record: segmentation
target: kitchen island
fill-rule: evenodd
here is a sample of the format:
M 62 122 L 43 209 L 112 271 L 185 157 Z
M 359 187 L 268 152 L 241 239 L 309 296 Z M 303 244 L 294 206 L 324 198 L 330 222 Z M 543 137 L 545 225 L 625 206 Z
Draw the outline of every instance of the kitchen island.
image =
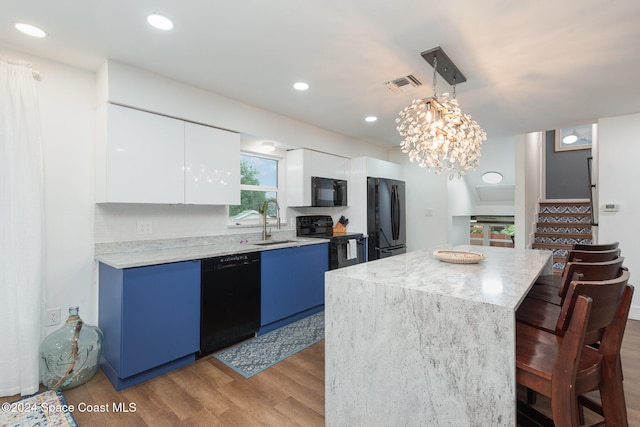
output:
M 539 274 L 552 274 L 552 255 L 551 251 L 469 246 L 461 246 L 454 249 L 481 252 L 487 257 L 477 264 L 457 264 L 441 262 L 428 251 L 418 251 L 328 272 L 325 279 L 326 425 L 330 426 L 516 426 L 515 339 L 515 311 Z

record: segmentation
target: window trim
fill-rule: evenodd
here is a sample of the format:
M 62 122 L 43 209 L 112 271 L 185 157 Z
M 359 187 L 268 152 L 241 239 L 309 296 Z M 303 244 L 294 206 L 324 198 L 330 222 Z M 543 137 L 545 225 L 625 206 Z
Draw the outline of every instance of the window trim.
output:
M 281 225 L 286 225 L 287 218 L 286 199 L 285 195 L 286 191 L 286 185 L 285 181 L 286 157 L 282 157 L 271 155 L 267 155 L 263 153 L 257 153 L 249 151 L 241 151 L 240 154 L 246 156 L 262 158 L 277 161 L 277 187 L 258 185 L 240 184 L 240 191 L 256 191 L 275 192 L 278 205 L 280 208 L 280 213 Z M 249 220 L 231 221 L 229 217 L 229 205 L 226 206 L 227 223 L 228 227 L 236 228 L 247 227 L 262 227 L 261 220 Z

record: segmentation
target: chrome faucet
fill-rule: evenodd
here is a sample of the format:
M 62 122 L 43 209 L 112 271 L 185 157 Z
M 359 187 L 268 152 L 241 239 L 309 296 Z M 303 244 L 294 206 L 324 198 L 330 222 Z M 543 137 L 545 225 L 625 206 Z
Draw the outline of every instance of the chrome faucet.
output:
M 267 232 L 267 209 L 270 202 L 274 202 L 277 210 L 277 216 L 276 214 L 277 222 L 277 229 L 280 229 L 280 209 L 276 199 L 268 199 L 263 203 L 262 210 L 262 215 L 264 216 L 263 227 L 263 231 L 262 236 L 263 240 L 267 240 L 271 236 Z

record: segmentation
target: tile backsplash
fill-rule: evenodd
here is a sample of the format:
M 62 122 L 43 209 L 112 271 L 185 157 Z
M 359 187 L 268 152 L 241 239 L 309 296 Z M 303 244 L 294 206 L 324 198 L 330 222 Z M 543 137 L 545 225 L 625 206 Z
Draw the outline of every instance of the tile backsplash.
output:
M 94 204 L 94 243 L 103 243 L 138 241 L 224 235 L 260 232 L 260 227 L 250 227 L 244 226 L 236 227 L 228 225 L 226 206 L 199 205 L 179 205 L 115 203 L 111 204 Z M 348 218 L 348 208 L 322 208 L 300 207 L 282 209 L 282 231 L 295 230 L 295 218 L 299 215 L 311 215 L 326 214 L 332 216 L 335 223 L 344 213 Z M 138 223 L 145 223 L 142 228 L 151 232 L 147 234 L 138 233 Z M 270 219 L 269 231 L 276 232 L 275 226 Z
M 96 243 L 141 240 L 151 240 L 169 238 L 215 235 L 228 233 L 227 222 L 227 211 L 225 206 L 176 205 L 144 204 L 96 204 L 94 211 L 94 238 Z M 141 235 L 138 231 L 138 223 L 146 223 L 145 230 L 150 233 Z

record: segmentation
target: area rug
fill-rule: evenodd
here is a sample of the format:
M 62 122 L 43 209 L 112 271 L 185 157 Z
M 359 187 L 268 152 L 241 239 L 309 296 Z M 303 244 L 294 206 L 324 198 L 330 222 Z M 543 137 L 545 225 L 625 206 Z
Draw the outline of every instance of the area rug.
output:
M 275 330 L 214 354 L 216 358 L 246 378 L 250 377 L 285 359 L 290 356 L 316 343 L 324 338 L 324 312 L 322 311 Z
M 0 417 L 0 426 L 15 427 L 56 426 L 65 427 L 78 427 L 69 409 L 70 409 L 62 393 L 63 392 L 50 390 L 38 393 L 13 402 L 9 402 L 1 404 Z

